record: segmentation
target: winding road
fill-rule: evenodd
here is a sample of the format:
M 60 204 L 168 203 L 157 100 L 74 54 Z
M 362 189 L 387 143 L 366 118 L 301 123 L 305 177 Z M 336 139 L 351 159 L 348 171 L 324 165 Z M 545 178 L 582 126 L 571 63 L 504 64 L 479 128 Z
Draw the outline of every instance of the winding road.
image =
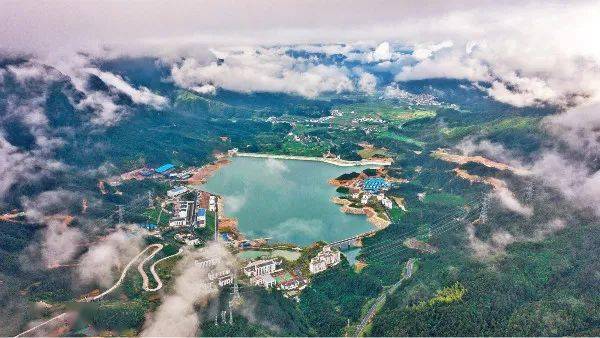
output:
M 413 257 L 407 261 L 405 270 L 402 278 L 379 296 L 366 314 L 361 321 L 356 330 L 356 335 L 358 338 L 366 326 L 373 318 L 377 311 L 380 306 L 384 304 L 387 296 L 394 293 L 399 286 L 400 286 L 402 282 L 411 277 L 413 272 L 415 259 Z
M 172 255 L 163 258 L 153 263 L 150 268 L 150 271 L 157 284 L 156 287 L 152 288 L 149 287 L 149 280 L 147 275 L 143 267 L 147 261 L 154 257 L 156 253 L 157 253 L 163 248 L 161 244 L 161 248 L 156 250 L 141 262 L 138 266 L 138 270 L 142 277 L 143 281 L 143 285 L 142 287 L 144 291 L 151 292 L 157 291 L 161 289 L 163 285 L 160 278 L 156 272 L 155 268 L 157 264 L 163 261 L 181 254 L 184 251 L 181 247 L 178 252 Z
M 122 272 L 120 277 L 116 283 L 110 288 L 106 290 L 100 294 L 93 297 L 86 297 L 83 301 L 87 302 L 99 300 L 116 289 L 121 285 L 127 274 L 130 268 L 136 260 L 137 260 L 145 253 L 150 249 L 155 248 L 160 248 L 151 255 L 154 255 L 158 250 L 162 249 L 162 244 L 151 244 L 144 249 L 139 253 L 127 264 Z
M 149 286 L 149 280 L 144 268 L 145 263 L 152 259 L 163 247 L 163 244 L 151 244 L 138 253 L 137 255 L 130 260 L 121 273 L 120 277 L 114 285 L 100 294 L 93 297 L 87 297 L 79 302 L 89 302 L 99 300 L 119 287 L 122 283 L 132 265 L 144 254 L 151 249 L 155 249 L 150 254 L 139 263 L 137 268 L 143 280 L 143 287 L 144 291 L 153 292 L 161 289 L 163 285 L 160 278 L 156 272 L 155 268 L 158 263 L 176 256 L 182 254 L 183 250 L 182 248 L 176 253 L 158 260 L 151 265 L 150 272 L 157 283 L 157 287 L 151 288 Z M 17 335 L 16 337 L 26 336 L 26 335 L 31 334 L 38 335 L 35 332 L 43 327 L 61 319 L 66 320 L 66 316 L 72 315 L 69 311 L 58 315 Z

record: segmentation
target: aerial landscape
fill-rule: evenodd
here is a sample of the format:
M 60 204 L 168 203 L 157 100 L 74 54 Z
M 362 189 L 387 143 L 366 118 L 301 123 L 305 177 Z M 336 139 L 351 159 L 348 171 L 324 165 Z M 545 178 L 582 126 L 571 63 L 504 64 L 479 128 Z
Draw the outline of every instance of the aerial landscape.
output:
M 600 41 L 600 1 L 308 1 L 282 0 L 226 1 L 6 0 L 0 2 L 0 336 L 21 337 L 96 336 L 302 336 L 600 336 Z

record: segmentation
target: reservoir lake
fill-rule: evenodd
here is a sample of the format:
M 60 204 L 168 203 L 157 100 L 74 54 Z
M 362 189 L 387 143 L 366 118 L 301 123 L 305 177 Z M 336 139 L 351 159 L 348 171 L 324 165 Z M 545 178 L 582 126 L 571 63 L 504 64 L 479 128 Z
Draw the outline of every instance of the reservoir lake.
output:
M 337 205 L 331 202 L 332 197 L 338 195 L 334 187 L 327 182 L 343 173 L 364 170 L 369 166 L 342 167 L 320 162 L 263 158 L 233 157 L 230 164 L 219 169 L 201 188 L 207 191 L 220 195 L 224 198 L 225 216 L 237 218 L 239 230 L 248 238 L 272 237 L 271 242 L 288 242 L 300 245 L 305 245 L 321 240 L 329 242 L 346 238 L 373 229 L 364 215 L 350 215 L 342 213 Z

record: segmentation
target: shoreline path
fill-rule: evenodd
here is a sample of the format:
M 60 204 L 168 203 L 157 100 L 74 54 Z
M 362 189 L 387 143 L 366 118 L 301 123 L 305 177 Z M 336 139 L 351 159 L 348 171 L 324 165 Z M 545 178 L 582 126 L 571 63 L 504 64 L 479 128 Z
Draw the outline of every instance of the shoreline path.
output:
M 311 161 L 322 162 L 338 166 L 346 167 L 357 166 L 367 166 L 372 165 L 383 166 L 387 166 L 392 164 L 391 160 L 387 161 L 383 160 L 381 161 L 369 160 L 351 161 L 334 158 L 314 157 L 301 156 L 268 154 L 260 153 L 246 153 L 240 152 L 235 155 L 241 157 L 264 158 L 278 159 L 289 160 L 296 160 Z

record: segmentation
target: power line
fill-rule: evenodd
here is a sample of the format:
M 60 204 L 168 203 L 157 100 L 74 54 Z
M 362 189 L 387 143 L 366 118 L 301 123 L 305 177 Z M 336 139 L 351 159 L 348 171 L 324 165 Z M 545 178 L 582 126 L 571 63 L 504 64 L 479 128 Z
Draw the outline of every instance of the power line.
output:
M 386 240 L 386 242 L 377 243 L 364 249 L 363 249 L 361 253 L 366 253 L 380 251 L 380 250 L 398 243 L 399 242 L 403 242 L 407 236 L 416 234 L 420 230 L 410 230 L 394 237 L 402 237 L 402 238 Z M 462 211 L 447 215 L 439 218 L 430 224 L 430 230 L 436 228 L 437 224 L 445 223 L 447 221 L 455 218 L 460 215 L 465 216 L 468 212 L 460 210 Z
M 369 260 L 370 262 L 385 261 L 384 258 L 399 254 L 414 249 L 407 248 L 400 245 L 392 247 L 392 249 L 396 248 L 400 250 L 395 250 L 377 253 L 373 255 L 368 255 Z M 474 209 L 468 213 L 462 218 L 451 222 L 445 225 L 438 227 L 432 231 L 433 236 L 438 236 L 448 231 L 453 229 L 462 223 L 469 215 L 473 214 L 477 210 Z M 380 258 L 374 260 L 371 258 L 379 258 Z

